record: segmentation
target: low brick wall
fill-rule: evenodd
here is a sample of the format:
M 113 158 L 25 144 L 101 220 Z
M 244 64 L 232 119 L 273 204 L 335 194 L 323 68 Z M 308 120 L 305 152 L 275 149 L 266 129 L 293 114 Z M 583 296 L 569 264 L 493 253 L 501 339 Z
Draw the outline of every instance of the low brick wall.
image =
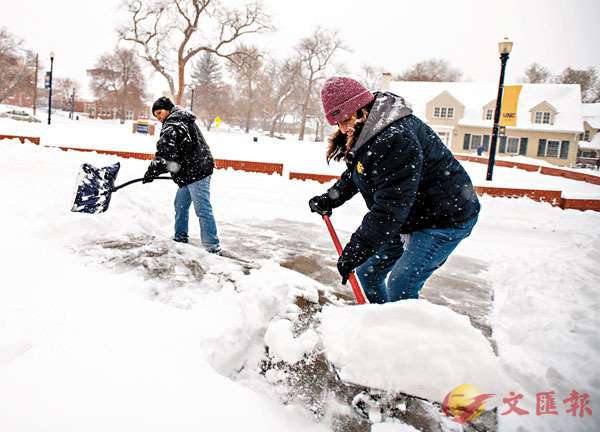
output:
M 563 209 L 571 209 L 584 211 L 589 210 L 600 212 L 600 200 L 582 199 L 573 199 L 563 198 L 560 207 Z
M 269 163 L 245 161 L 216 159 L 215 161 L 217 169 L 224 169 L 231 168 L 235 170 L 240 170 L 248 172 L 262 173 L 271 174 L 276 174 L 283 175 L 283 164 L 275 163 Z
M 19 136 L 9 135 L 0 135 L 0 140 L 3 139 L 19 139 L 21 143 L 24 143 L 26 139 L 27 140 L 35 144 L 40 144 L 40 137 Z
M 333 180 L 336 180 L 340 178 L 340 176 L 332 175 L 328 175 L 314 174 L 306 173 L 290 172 L 289 177 L 291 179 L 308 180 L 312 180 L 316 181 L 320 183 L 327 183 Z
M 87 149 L 64 147 L 57 147 L 64 151 L 72 150 L 82 152 L 95 152 L 99 154 L 119 156 L 125 158 L 130 158 L 144 160 L 152 160 L 154 156 L 153 154 L 142 153 L 134 152 L 130 152 L 107 150 L 101 150 Z
M 526 197 L 539 202 L 546 202 L 563 209 L 589 210 L 600 211 L 600 200 L 586 199 L 576 199 L 562 198 L 562 191 L 529 189 L 505 188 L 486 186 L 474 186 L 478 195 L 486 194 L 495 197 Z M 217 169 L 225 169 L 230 168 L 250 172 L 283 175 L 283 164 L 246 161 L 215 159 Z M 521 169 L 532 170 L 540 169 L 541 174 L 553 175 L 596 184 L 600 184 L 600 177 L 588 174 L 574 172 L 557 168 L 541 167 L 533 165 L 500 161 L 506 162 Z M 63 147 L 57 147 L 63 151 L 96 152 L 100 154 L 112 155 L 127 158 L 132 158 L 142 160 L 153 160 L 154 154 L 108 150 L 100 150 Z M 290 172 L 289 179 L 312 180 L 324 183 L 339 179 L 339 176 L 307 173 Z M 20 136 L 0 135 L 0 139 L 19 139 L 23 144 L 26 139 L 39 145 L 41 138 Z M 481 163 L 488 163 L 486 158 L 476 158 L 472 156 L 457 155 L 458 160 L 472 160 Z M 524 164 L 525 168 L 518 167 Z M 506 166 L 503 162 L 502 166 Z
M 217 169 L 224 169 L 231 168 L 235 170 L 240 170 L 250 172 L 283 175 L 283 164 L 230 160 L 216 159 L 215 164 Z M 64 147 L 57 147 L 64 151 L 70 150 L 84 152 L 95 152 L 99 154 L 113 155 L 125 158 L 132 158 L 142 160 L 151 160 L 154 158 L 154 154 L 131 152 L 107 150 L 99 150 Z
M 547 202 L 554 206 L 560 206 L 562 201 L 562 192 L 555 190 L 520 189 L 518 188 L 506 188 L 482 186 L 475 186 L 475 189 L 478 195 L 482 195 L 486 194 L 495 197 L 512 197 L 516 198 L 521 197 L 526 197 L 539 202 Z
M 531 172 L 540 172 L 541 174 L 561 177 L 573 180 L 586 182 L 591 184 L 600 185 L 600 175 L 596 175 L 589 173 L 583 173 L 565 169 L 528 164 L 519 162 L 515 162 L 503 160 L 495 160 L 495 166 L 500 166 L 525 170 Z M 455 157 L 460 160 L 486 164 L 488 163 L 488 158 L 475 156 L 461 155 L 456 155 Z

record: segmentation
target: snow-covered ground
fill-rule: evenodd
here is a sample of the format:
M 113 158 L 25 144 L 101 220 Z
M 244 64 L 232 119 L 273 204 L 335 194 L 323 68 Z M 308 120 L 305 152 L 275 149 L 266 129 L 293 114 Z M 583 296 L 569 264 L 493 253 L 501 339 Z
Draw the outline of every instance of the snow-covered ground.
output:
M 531 414 L 499 416 L 500 430 L 599 430 L 600 346 L 599 335 L 600 213 L 563 210 L 525 199 L 482 198 L 482 214 L 473 234 L 454 253 L 484 262 L 487 269 L 479 276 L 489 281 L 495 293 L 490 325 L 500 354 L 496 358 L 487 340 L 461 315 L 423 300 L 384 305 L 351 306 L 335 297 L 343 287 L 328 285 L 284 266 L 278 253 L 260 254 L 296 242 L 297 252 L 308 259 L 317 252 L 311 245 L 328 240 L 320 219 L 308 211 L 307 200 L 328 186 L 274 176 L 217 170 L 212 181 L 213 204 L 224 248 L 233 258 L 211 256 L 195 245 L 182 245 L 171 242 L 173 184 L 167 181 L 133 185 L 114 193 L 108 212 L 94 216 L 70 212 L 76 175 L 82 162 L 104 167 L 119 159 L 90 153 L 66 152 L 4 139 L 0 141 L 2 268 L 0 295 L 0 422 L 2 429 L 19 431 L 56 430 L 330 430 L 331 416 L 316 418 L 301 404 L 283 404 L 277 396 L 282 377 L 260 368 L 265 360 L 293 363 L 308 355 L 323 351 L 344 380 L 366 386 L 404 392 L 438 401 L 459 384 L 469 383 L 497 396 L 489 406 L 498 405 L 500 414 L 509 408 L 502 400 L 512 391 L 525 395 L 518 406 Z M 0 119 L 0 133 L 42 136 L 42 144 L 85 147 L 92 144 L 129 151 L 152 151 L 156 137 L 133 136 L 130 126 L 83 120 L 78 124 L 55 116 L 52 127 Z M 340 167 L 322 165 L 322 144 L 262 138 L 255 144 L 247 136 L 212 132 L 206 135 L 217 158 L 288 162 L 297 171 L 339 174 Z M 358 196 L 331 217 L 343 240 L 358 226 L 366 208 Z M 528 182 L 521 187 L 545 187 L 546 176 L 498 167 L 494 171 L 497 181 Z M 297 298 L 312 302 L 326 298 L 326 307 L 300 333 L 295 328 L 302 316 Z M 593 414 L 575 417 L 565 412 L 570 406 L 563 403 L 573 390 L 588 395 Z M 536 415 L 536 393 L 554 391 L 558 415 Z M 122 160 L 118 183 L 141 176 L 148 164 L 144 161 Z M 548 176 L 558 186 L 579 194 L 600 196 L 599 187 Z M 372 427 L 374 431 L 410 430 L 406 425 L 391 422 Z M 485 177 L 484 165 L 465 164 L 475 181 Z M 272 236 L 269 226 L 288 226 L 287 238 Z M 244 251 L 252 249 L 260 259 L 246 259 Z M 199 227 L 191 223 L 191 235 L 197 240 Z M 333 272 L 334 256 L 326 264 Z

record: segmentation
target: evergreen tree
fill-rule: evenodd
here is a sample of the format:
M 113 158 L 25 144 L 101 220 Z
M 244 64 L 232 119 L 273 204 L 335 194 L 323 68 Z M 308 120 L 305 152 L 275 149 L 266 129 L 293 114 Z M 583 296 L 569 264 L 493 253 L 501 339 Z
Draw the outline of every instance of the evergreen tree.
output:
M 204 51 L 202 55 L 194 64 L 191 76 L 194 83 L 199 85 L 214 84 L 219 83 L 222 79 L 222 70 L 220 62 L 214 56 L 212 52 Z

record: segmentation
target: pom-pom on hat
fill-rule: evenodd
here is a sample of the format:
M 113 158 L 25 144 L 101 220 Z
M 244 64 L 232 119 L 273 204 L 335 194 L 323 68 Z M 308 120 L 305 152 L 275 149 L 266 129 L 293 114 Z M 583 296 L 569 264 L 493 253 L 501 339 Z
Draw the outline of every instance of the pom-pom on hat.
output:
M 323 108 L 327 119 L 330 125 L 334 125 L 343 120 L 356 111 L 365 106 L 374 100 L 374 95 L 360 83 L 353 79 L 345 77 L 331 77 L 325 83 L 321 91 L 321 96 Z
M 157 110 L 163 109 L 169 111 L 174 107 L 173 103 L 168 97 L 162 96 L 155 101 L 152 107 L 152 113 L 153 113 Z

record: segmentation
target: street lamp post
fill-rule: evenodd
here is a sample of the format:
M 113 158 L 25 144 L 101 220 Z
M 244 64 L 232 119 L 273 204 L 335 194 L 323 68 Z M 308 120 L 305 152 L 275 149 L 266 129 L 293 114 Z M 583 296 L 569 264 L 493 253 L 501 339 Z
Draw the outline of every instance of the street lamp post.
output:
M 53 62 L 55 54 L 52 50 L 50 53 L 51 67 L 49 83 L 49 87 L 48 106 L 48 125 L 52 124 L 51 123 L 51 119 L 52 99 L 52 86 L 53 66 Z
M 488 181 L 492 180 L 493 171 L 495 160 L 496 148 L 497 142 L 502 99 L 503 93 L 505 69 L 508 58 L 513 46 L 513 42 L 509 41 L 507 37 L 503 41 L 499 42 L 498 47 L 500 55 L 501 65 L 501 70 L 498 91 L 494 116 L 494 122 L 489 152 L 488 167 L 486 179 Z
M 195 85 L 192 85 L 191 88 L 191 94 L 190 111 L 194 112 L 193 111 L 194 101 Z

